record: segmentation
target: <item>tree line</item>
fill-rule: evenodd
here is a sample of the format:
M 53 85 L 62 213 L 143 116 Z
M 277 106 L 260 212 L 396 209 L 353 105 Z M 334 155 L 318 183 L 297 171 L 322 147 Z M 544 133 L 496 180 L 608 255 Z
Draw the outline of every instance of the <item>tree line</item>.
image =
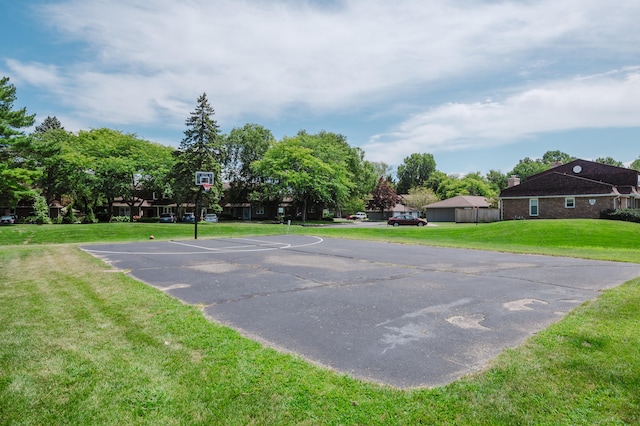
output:
M 105 128 L 68 132 L 56 117 L 46 117 L 29 135 L 24 130 L 35 125 L 35 114 L 28 114 L 26 108 L 13 109 L 17 91 L 6 76 L 0 79 L 0 206 L 12 208 L 23 200 L 32 200 L 37 205 L 45 205 L 59 199 L 69 212 L 77 209 L 92 221 L 98 206 L 111 213 L 115 200 L 127 203 L 133 212 L 142 189 L 166 195 L 179 205 L 193 204 L 199 192 L 193 181 L 196 170 L 214 172 L 214 184 L 210 192 L 201 194 L 203 206 L 221 212 L 220 201 L 225 190 L 225 200 L 234 203 L 277 205 L 288 198 L 298 205 L 304 216 L 311 205 L 333 210 L 339 214 L 369 209 L 390 210 L 403 197 L 404 203 L 419 210 L 427 204 L 458 195 L 479 195 L 494 200 L 507 185 L 508 176 L 517 175 L 523 180 L 560 162 L 568 162 L 575 158 L 559 151 L 549 151 L 540 159 L 524 158 L 507 174 L 492 170 L 484 176 L 478 172 L 461 176 L 449 175 L 437 170 L 434 156 L 428 153 L 414 153 L 404 159 L 395 172 L 386 163 L 366 161 L 363 149 L 350 146 L 345 136 L 325 131 L 312 135 L 303 130 L 277 141 L 269 130 L 258 124 L 246 124 L 223 135 L 214 117 L 215 113 L 204 92 L 197 100 L 195 110 L 186 118 L 184 136 L 177 149 L 142 139 L 133 134 Z M 620 162 L 608 157 L 595 160 L 622 167 Z M 640 170 L 640 157 L 631 166 Z

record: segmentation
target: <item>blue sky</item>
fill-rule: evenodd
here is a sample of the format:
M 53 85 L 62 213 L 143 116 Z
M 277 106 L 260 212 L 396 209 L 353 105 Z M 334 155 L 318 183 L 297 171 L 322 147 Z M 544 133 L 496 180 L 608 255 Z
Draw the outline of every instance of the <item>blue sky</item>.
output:
M 322 130 L 344 134 L 351 145 L 363 148 L 367 159 L 395 166 L 412 153 L 433 153 L 438 169 L 447 173 L 499 170 L 507 174 L 522 157 L 538 158 L 551 149 L 587 159 L 610 156 L 628 164 L 640 155 L 640 2 L 629 0 L 432 1 L 344 0 L 323 1 L 271 0 L 58 0 L 0 0 L 0 15 L 7 17 L 0 28 L 0 75 L 8 76 L 17 89 L 16 107 L 25 107 L 40 120 L 55 115 L 67 130 L 110 127 L 167 145 L 178 146 L 183 137 L 184 123 L 201 93 L 206 92 L 223 132 L 254 122 L 271 130 L 277 139 L 303 129 L 312 134 Z

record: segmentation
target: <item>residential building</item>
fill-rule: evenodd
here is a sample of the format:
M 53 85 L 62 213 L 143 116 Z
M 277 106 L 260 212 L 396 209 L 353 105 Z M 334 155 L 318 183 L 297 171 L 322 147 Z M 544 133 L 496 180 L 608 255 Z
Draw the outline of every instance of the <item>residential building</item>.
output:
M 602 211 L 610 209 L 631 208 L 640 208 L 640 171 L 578 159 L 566 164 L 560 165 L 532 176 L 520 183 L 517 177 L 509 178 L 509 186 L 500 193 L 500 212 L 502 220 L 525 219 L 558 219 L 581 218 L 599 218 Z

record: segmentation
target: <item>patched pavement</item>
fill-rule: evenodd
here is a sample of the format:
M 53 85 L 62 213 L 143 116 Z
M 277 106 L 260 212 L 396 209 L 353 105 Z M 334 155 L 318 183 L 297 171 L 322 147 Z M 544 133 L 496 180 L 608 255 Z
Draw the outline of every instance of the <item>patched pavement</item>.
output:
M 118 268 L 130 271 L 131 275 L 187 303 L 202 306 L 206 315 L 268 345 L 297 354 L 314 362 L 358 378 L 403 388 L 443 385 L 482 368 L 503 349 L 517 346 L 528 337 L 552 323 L 583 302 L 597 297 L 600 292 L 640 275 L 640 265 L 557 257 L 512 254 L 304 236 L 281 235 L 260 237 L 148 242 L 125 244 L 86 245 L 82 248 Z

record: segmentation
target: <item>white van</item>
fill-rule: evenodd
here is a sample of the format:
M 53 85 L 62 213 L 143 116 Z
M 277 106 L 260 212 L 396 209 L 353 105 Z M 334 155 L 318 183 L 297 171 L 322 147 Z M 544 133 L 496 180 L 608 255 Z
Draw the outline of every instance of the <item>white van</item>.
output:
M 368 217 L 366 213 L 364 212 L 358 212 L 355 214 L 347 216 L 347 219 L 352 220 L 366 220 Z

